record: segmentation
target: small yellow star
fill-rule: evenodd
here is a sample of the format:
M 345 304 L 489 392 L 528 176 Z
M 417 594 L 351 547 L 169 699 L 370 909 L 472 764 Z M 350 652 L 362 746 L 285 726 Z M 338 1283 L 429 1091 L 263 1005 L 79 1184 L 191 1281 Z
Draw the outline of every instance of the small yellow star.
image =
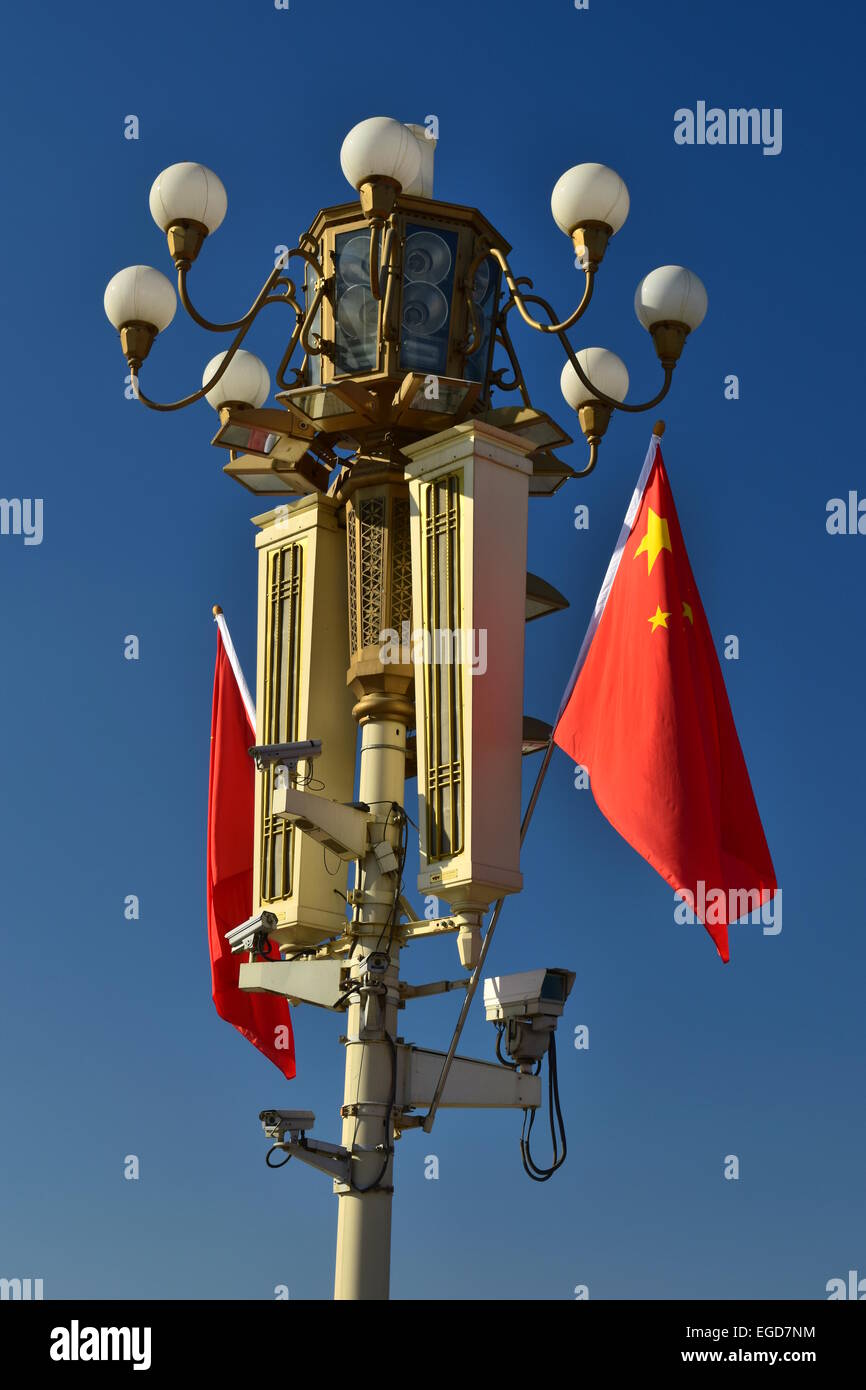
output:
M 692 608 L 687 602 L 683 601 L 682 603 L 683 615 L 684 618 L 688 619 L 691 625 L 694 625 L 694 621 Z
M 646 552 L 648 564 L 648 575 L 652 570 L 655 562 L 662 549 L 666 549 L 672 553 L 672 548 L 667 520 L 659 516 L 650 506 L 648 512 L 647 531 L 635 553 L 635 558 Z
M 663 612 L 658 604 L 657 606 L 656 613 L 646 620 L 651 624 L 651 631 L 655 631 L 659 627 L 664 627 L 667 631 L 667 619 L 672 615 L 668 612 Z

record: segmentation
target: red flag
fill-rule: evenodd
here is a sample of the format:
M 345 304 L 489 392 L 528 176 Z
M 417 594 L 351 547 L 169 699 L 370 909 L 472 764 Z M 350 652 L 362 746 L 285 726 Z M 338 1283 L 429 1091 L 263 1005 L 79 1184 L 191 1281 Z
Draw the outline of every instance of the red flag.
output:
M 732 715 L 719 662 L 688 559 L 658 441 L 654 436 L 554 731 L 554 741 L 588 771 L 595 800 L 609 822 L 683 897 L 704 923 L 724 961 L 729 959 L 727 924 L 767 903 L 777 888 L 775 874 Z
M 254 763 L 247 750 L 256 738 L 245 684 L 242 692 L 233 668 L 237 664 L 228 631 L 220 615 L 213 699 L 208 810 L 207 899 L 213 998 L 218 1014 L 242 1033 L 291 1080 L 295 1075 L 294 1041 L 287 1000 L 274 995 L 241 992 L 238 986 L 241 955 L 232 955 L 224 934 L 247 920 L 252 913 L 254 824 Z

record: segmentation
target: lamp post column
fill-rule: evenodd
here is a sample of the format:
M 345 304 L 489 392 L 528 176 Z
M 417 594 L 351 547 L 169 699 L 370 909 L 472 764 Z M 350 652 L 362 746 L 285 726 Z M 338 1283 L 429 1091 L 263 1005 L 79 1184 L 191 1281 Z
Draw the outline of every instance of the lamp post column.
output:
M 352 1184 L 334 1183 L 339 1199 L 335 1287 L 335 1299 L 383 1300 L 389 1297 L 391 1213 L 393 1190 L 393 1109 L 396 1091 L 399 955 L 401 944 L 398 900 L 403 862 L 406 729 L 414 726 L 413 670 L 409 662 L 387 660 L 386 631 L 403 636 L 403 623 L 411 618 L 411 569 L 407 486 L 400 464 L 382 458 L 358 460 L 345 495 L 349 582 L 349 683 L 357 699 L 353 712 L 361 728 L 359 797 L 372 811 L 370 847 L 359 867 L 358 879 L 350 900 L 353 907 L 351 973 L 359 992 L 348 1008 L 342 1142 L 352 1156 Z
M 403 827 L 390 808 L 403 805 L 406 725 L 393 719 L 369 719 L 362 727 L 360 796 L 377 815 L 375 833 L 397 849 L 398 868 L 382 874 L 375 850 L 370 849 L 361 867 L 359 888 L 355 896 L 356 916 L 351 976 L 359 981 L 359 995 L 348 1011 L 342 1142 L 352 1155 L 353 1185 L 334 1184 L 339 1196 L 335 1298 L 357 1300 L 388 1299 L 389 1291 L 391 1210 L 393 1189 L 393 1106 L 396 1082 L 396 1050 L 400 937 L 396 922 L 395 899 L 399 889 L 399 842 Z

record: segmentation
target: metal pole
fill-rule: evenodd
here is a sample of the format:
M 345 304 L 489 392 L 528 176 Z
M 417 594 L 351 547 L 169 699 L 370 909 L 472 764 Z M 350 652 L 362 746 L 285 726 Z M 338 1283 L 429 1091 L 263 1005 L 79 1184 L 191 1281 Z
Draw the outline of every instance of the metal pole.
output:
M 339 1300 L 386 1300 L 389 1296 L 391 1216 L 393 1188 L 393 1099 L 395 1080 L 400 940 L 394 896 L 399 892 L 399 872 L 382 874 L 375 852 L 369 851 L 360 867 L 351 974 L 359 982 L 360 998 L 348 1008 L 342 1142 L 352 1155 L 352 1186 L 335 1182 L 339 1203 L 334 1297 Z M 372 718 L 362 725 L 359 795 L 371 808 L 387 839 L 398 846 L 402 831 L 394 819 L 393 808 L 404 804 L 406 726 L 395 720 Z M 387 968 L 376 969 L 378 955 L 387 957 Z
M 431 1131 L 449 1073 L 476 988 L 480 979 L 499 916 L 505 899 L 501 897 L 495 903 L 476 966 L 471 976 L 455 1030 L 436 1087 L 430 1107 L 421 1124 L 425 1133 Z M 520 843 L 522 847 L 551 759 L 554 746 L 551 735 L 521 824 Z

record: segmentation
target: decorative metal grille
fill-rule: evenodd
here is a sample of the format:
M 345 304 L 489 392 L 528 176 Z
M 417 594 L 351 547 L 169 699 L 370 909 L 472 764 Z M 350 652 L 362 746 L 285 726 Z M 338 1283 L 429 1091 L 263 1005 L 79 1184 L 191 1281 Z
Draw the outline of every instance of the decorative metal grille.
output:
M 383 622 L 382 606 L 385 595 L 384 572 L 384 559 L 386 500 L 384 496 L 375 496 L 361 500 L 358 514 L 360 557 L 360 642 L 361 648 L 380 645 Z
M 462 600 L 460 577 L 460 507 L 462 472 L 433 481 L 425 488 L 423 525 L 424 565 L 422 611 L 428 649 L 424 670 L 426 717 L 425 726 L 426 762 L 427 832 L 426 854 L 429 862 L 457 853 L 462 849 L 464 806 L 462 703 L 462 664 L 450 643 L 442 644 L 442 635 L 461 630 Z M 442 661 L 443 650 L 451 649 L 451 661 Z
M 268 743 L 291 742 L 297 739 L 302 619 L 302 588 L 303 546 L 294 542 L 269 552 L 268 565 L 264 692 L 264 741 Z M 261 902 L 270 902 L 288 897 L 291 891 L 292 828 L 286 822 L 274 819 L 271 812 L 276 768 L 269 768 L 261 774 L 262 815 Z
M 358 544 L 356 519 L 350 506 L 347 515 L 348 573 L 348 601 L 350 660 L 357 653 L 359 646 L 359 637 L 357 599 L 357 575 L 358 571 L 357 558 Z
M 412 620 L 412 581 L 411 551 L 408 498 L 397 498 L 393 501 L 390 532 L 392 549 L 391 560 L 391 601 L 390 626 L 402 636 L 402 624 Z

